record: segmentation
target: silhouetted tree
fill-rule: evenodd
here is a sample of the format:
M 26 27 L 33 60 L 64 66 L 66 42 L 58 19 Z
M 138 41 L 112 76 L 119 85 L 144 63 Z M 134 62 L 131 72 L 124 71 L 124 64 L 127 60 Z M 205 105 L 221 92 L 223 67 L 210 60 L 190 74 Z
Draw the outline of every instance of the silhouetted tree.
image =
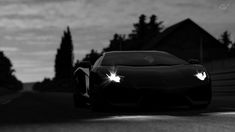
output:
M 224 31 L 221 35 L 219 39 L 220 42 L 228 48 L 228 56 L 231 57 L 235 57 L 235 44 L 231 39 L 231 35 L 228 31 Z
M 48 78 L 43 78 L 45 79 L 41 82 L 36 82 L 33 86 L 33 90 L 38 91 L 42 91 L 40 92 L 45 91 L 49 91 L 49 89 L 50 89 L 52 84 L 52 80 Z
M 103 52 L 111 51 L 115 51 L 124 50 L 125 46 L 124 48 L 125 44 L 124 46 L 125 40 L 125 35 L 114 34 L 114 36 L 112 40 L 110 40 L 110 43 L 108 47 L 103 49 Z
M 14 71 L 12 68 L 12 64 L 10 60 L 6 57 L 2 51 L 0 51 L 0 70 L 1 74 L 7 75 L 11 75 Z
M 22 82 L 17 79 L 14 74 L 13 74 L 15 70 L 12 68 L 12 64 L 10 60 L 10 59 L 7 58 L 1 50 L 0 52 L 0 87 L 9 88 L 7 89 L 16 90 L 21 90 L 22 88 Z
M 158 22 L 157 16 L 156 15 L 152 15 L 149 22 L 146 22 L 146 17 L 145 15 L 141 15 L 139 18 L 139 19 L 138 23 L 133 24 L 134 28 L 127 38 L 126 39 L 126 35 L 116 34 L 115 33 L 112 40 L 110 40 L 110 44 L 105 48 L 103 49 L 101 53 L 99 53 L 96 51 L 92 49 L 90 52 L 91 53 L 86 54 L 85 59 L 84 57 L 83 61 L 90 61 L 92 65 L 103 52 L 111 51 L 130 50 L 141 50 L 143 44 L 147 43 L 153 39 L 153 37 L 155 37 L 161 32 L 163 28 L 162 21 Z M 79 62 L 76 63 L 79 64 Z
M 137 39 L 139 39 L 144 37 L 147 31 L 147 29 L 146 16 L 142 14 L 139 18 L 139 22 L 134 24 L 133 27 L 134 25 L 134 31 L 133 29 L 131 34 L 129 34 L 129 39 L 134 39 L 132 40 Z
M 44 92 L 72 92 L 74 87 L 73 74 L 73 61 L 74 57 L 73 52 L 73 45 L 71 32 L 69 27 L 67 27 L 66 31 L 64 31 L 61 41 L 60 47 L 57 49 L 57 53 L 55 57 L 55 77 L 52 79 L 46 78 L 45 77 L 43 81 L 35 83 L 35 84 L 33 87 L 34 90 Z
M 72 38 L 71 34 L 70 29 L 71 28 L 67 27 L 67 31 L 64 31 L 64 33 L 62 37 L 60 48 L 57 51 L 55 62 L 55 79 L 71 79 L 73 74 L 73 45 Z
M 235 44 L 234 42 L 229 50 L 229 56 L 231 57 L 235 57 Z
M 101 56 L 101 53 L 99 53 L 93 49 L 89 52 L 91 53 L 86 54 L 85 58 L 83 58 L 83 61 L 88 61 L 93 65 L 97 59 Z
M 134 29 L 131 34 L 129 34 L 128 42 L 127 42 L 129 46 L 129 50 L 141 50 L 144 44 L 148 43 L 152 38 L 157 36 L 162 31 L 163 27 L 163 23 L 162 21 L 158 22 L 157 17 L 156 15 L 152 15 L 150 18 L 150 20 L 147 24 L 146 20 L 146 16 L 145 15 L 141 15 L 139 18 L 139 22 L 134 24 Z
M 140 48 L 144 41 L 148 30 L 148 27 L 146 21 L 146 17 L 145 15 L 141 15 L 139 18 L 139 22 L 134 24 L 133 27 L 134 25 L 134 29 L 131 31 L 133 32 L 128 35 L 129 36 L 128 41 L 128 50 L 136 50 Z
M 150 38 L 153 38 L 151 37 L 155 36 L 159 35 L 162 31 L 164 27 L 163 25 L 163 21 L 159 21 L 158 23 L 158 19 L 156 15 L 152 15 L 150 18 L 150 22 L 148 24 L 148 32 L 147 30 L 148 35 L 146 35 Z
M 103 49 L 103 52 L 109 51 L 128 50 L 141 50 L 144 44 L 146 44 L 150 41 L 155 37 L 161 33 L 164 27 L 163 25 L 163 21 L 158 21 L 157 17 L 156 15 L 152 15 L 150 18 L 149 22 L 146 22 L 146 16 L 142 14 L 139 18 L 139 20 L 137 23 L 133 24 L 134 29 L 132 31 L 128 36 L 126 39 L 125 35 L 115 34 L 112 40 L 110 40 L 110 42 L 109 46 Z
M 229 49 L 232 48 L 232 44 L 231 35 L 228 31 L 224 31 L 221 35 L 219 39 L 219 40 L 222 44 L 227 45 L 225 46 Z

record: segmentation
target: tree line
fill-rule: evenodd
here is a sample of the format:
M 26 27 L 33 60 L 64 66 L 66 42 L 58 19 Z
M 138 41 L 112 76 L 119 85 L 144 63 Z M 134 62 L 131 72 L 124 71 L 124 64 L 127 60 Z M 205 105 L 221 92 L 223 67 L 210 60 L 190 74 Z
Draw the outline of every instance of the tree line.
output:
M 143 44 L 147 43 L 162 32 L 164 29 L 163 21 L 159 21 L 157 15 L 152 15 L 148 18 L 144 15 L 140 15 L 138 22 L 133 24 L 133 29 L 130 34 L 120 34 L 116 33 L 110 41 L 109 45 L 100 52 L 93 49 L 88 53 L 84 57 L 81 61 L 90 61 L 92 65 L 102 53 L 109 51 L 134 50 L 141 50 L 143 45 Z M 73 46 L 72 35 L 69 27 L 63 32 L 61 39 L 60 47 L 57 50 L 55 57 L 55 74 L 54 78 L 50 79 L 51 78 L 46 78 L 41 82 L 35 83 L 34 89 L 38 90 L 53 91 L 56 89 L 59 91 L 72 91 L 74 86 L 73 83 L 73 71 L 77 64 L 79 64 L 80 60 L 78 60 L 74 64 Z M 9 58 L 5 55 L 3 51 L 0 51 L 0 86 L 12 90 L 18 90 L 22 89 L 22 82 L 15 77 L 15 71 Z M 228 48 L 228 57 L 235 57 L 235 42 L 231 38 L 231 33 L 226 30 L 219 36 L 218 40 L 224 45 Z
M 226 46 L 228 50 L 228 56 L 231 57 L 235 57 L 235 42 L 232 41 L 231 33 L 230 32 L 226 30 L 227 31 L 224 31 L 220 36 L 218 40 L 222 43 L 220 44 L 222 44 Z
M 134 28 L 131 33 L 127 35 L 121 34 L 114 34 L 112 39 L 110 41 L 109 45 L 106 47 L 100 52 L 96 51 L 93 49 L 88 53 L 86 54 L 84 59 L 81 61 L 87 61 L 89 60 L 93 65 L 95 61 L 102 53 L 109 51 L 119 51 L 124 50 L 122 51 L 129 50 L 143 50 L 141 49 L 143 45 L 143 44 L 147 43 L 153 39 L 153 38 L 158 36 L 159 34 L 163 32 L 164 28 L 163 21 L 159 21 L 157 17 L 158 16 L 153 15 L 149 17 L 149 22 L 146 22 L 146 16 L 144 15 L 140 15 L 138 23 L 133 23 L 133 28 Z M 231 33 L 230 32 L 226 30 L 219 36 L 218 40 L 219 42 L 227 47 L 227 51 L 228 57 L 235 57 L 235 42 L 232 41 Z
M 159 21 L 157 16 L 155 15 L 151 15 L 148 19 L 146 15 L 143 14 L 139 16 L 139 18 L 138 22 L 133 24 L 133 29 L 129 35 L 115 33 L 110 41 L 108 46 L 104 48 L 103 48 L 101 52 L 96 51 L 93 49 L 92 49 L 89 54 L 88 52 L 82 60 L 83 61 L 90 61 L 92 65 L 100 55 L 101 56 L 104 52 L 111 51 L 116 51 L 135 50 L 141 50 L 145 43 L 147 43 L 152 40 L 152 38 L 157 36 L 158 35 L 162 32 L 164 28 L 163 21 Z M 79 61 L 76 62 L 79 63 Z M 146 20 L 149 19 L 148 21 Z
M 3 51 L 0 51 L 0 88 L 2 89 L 6 89 L 12 91 L 12 92 L 15 91 L 21 90 L 23 86 L 21 81 L 17 79 L 14 73 L 15 73 L 15 69 L 14 71 L 13 66 L 9 58 L 6 56 L 5 55 Z
M 141 50 L 144 44 L 149 42 L 155 37 L 162 33 L 164 29 L 163 21 L 160 21 L 156 15 L 152 15 L 148 18 L 144 15 L 140 15 L 138 22 L 133 24 L 133 29 L 129 35 L 121 34 L 117 34 L 119 33 L 114 34 L 107 47 L 103 48 L 101 52 L 99 52 L 93 49 L 90 50 L 81 61 L 90 61 L 92 65 L 97 59 L 99 57 L 105 52 L 110 51 L 138 50 Z M 46 78 L 41 82 L 36 83 L 34 87 L 35 90 L 48 91 L 55 91 L 55 89 L 58 91 L 72 91 L 74 86 L 72 77 L 73 75 L 73 69 L 79 64 L 80 60 L 77 60 L 74 64 L 73 46 L 72 37 L 69 26 L 64 32 L 62 37 L 60 46 L 57 50 L 57 54 L 55 56 L 55 77 L 51 79 Z M 227 30 L 221 34 L 218 40 L 223 44 L 228 47 L 228 52 L 229 56 L 235 57 L 235 46 L 234 42 L 232 42 L 230 34 Z
M 72 92 L 74 87 L 73 77 L 74 63 L 73 64 L 74 59 L 73 48 L 73 44 L 71 32 L 69 27 L 67 27 L 67 28 L 63 33 L 63 37 L 62 35 L 60 46 L 57 50 L 57 52 L 55 56 L 55 64 L 54 66 L 55 74 L 54 78 L 50 79 L 51 78 L 43 78 L 45 79 L 41 82 L 37 82 L 33 87 L 34 90 L 40 91 L 44 91 L 51 92 L 49 91 L 66 92 Z

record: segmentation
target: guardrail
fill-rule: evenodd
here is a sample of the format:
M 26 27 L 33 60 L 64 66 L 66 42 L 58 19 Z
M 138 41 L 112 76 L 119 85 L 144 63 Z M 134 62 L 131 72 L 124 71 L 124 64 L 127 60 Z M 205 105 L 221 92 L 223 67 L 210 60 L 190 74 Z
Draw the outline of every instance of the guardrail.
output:
M 213 92 L 218 93 L 235 93 L 235 70 L 231 70 L 227 71 L 215 72 L 211 73 L 212 84 Z

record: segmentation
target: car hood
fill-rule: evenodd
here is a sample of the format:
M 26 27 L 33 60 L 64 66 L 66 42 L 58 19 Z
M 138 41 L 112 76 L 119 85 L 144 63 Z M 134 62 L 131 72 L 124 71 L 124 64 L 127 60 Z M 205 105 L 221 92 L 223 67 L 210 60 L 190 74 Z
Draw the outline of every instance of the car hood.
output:
M 198 79 L 195 75 L 199 72 L 206 72 L 205 68 L 203 66 L 199 65 L 175 65 L 173 66 L 148 66 L 140 67 L 126 66 L 106 67 L 101 67 L 95 70 L 100 74 L 105 75 L 110 73 L 108 72 L 116 72 L 117 75 L 121 76 L 121 83 L 128 86 L 137 87 L 152 87 L 156 86 L 173 87 L 185 87 L 198 86 L 207 81 L 202 81 Z

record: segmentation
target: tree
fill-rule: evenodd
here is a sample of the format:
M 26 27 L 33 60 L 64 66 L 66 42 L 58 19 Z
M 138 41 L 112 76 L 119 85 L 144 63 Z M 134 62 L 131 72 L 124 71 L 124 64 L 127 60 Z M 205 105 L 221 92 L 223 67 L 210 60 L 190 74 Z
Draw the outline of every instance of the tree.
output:
M 0 71 L 2 75 L 11 75 L 14 71 L 12 68 L 12 64 L 10 60 L 6 57 L 2 51 L 0 51 Z
M 49 91 L 50 87 L 51 89 L 52 80 L 49 78 L 43 78 L 45 79 L 41 82 L 36 82 L 33 86 L 33 90 L 42 92 L 43 91 Z
M 114 36 L 112 40 L 110 40 L 110 43 L 108 47 L 103 49 L 103 52 L 111 51 L 115 51 L 124 50 L 125 46 L 124 48 L 125 44 L 124 46 L 125 40 L 125 35 L 115 34 L 114 35 Z
M 101 53 L 99 53 L 93 49 L 89 52 L 91 53 L 86 54 L 85 58 L 83 58 L 83 61 L 88 61 L 92 64 L 94 64 L 97 59 L 101 56 Z
M 232 44 L 231 35 L 228 31 L 224 31 L 221 35 L 219 39 L 219 40 L 222 44 L 227 45 L 225 46 L 229 49 L 232 48 Z
M 131 32 L 128 36 L 129 37 L 127 41 L 128 41 L 128 50 L 135 50 L 140 49 L 140 48 L 144 41 L 147 33 L 148 27 L 147 29 L 146 16 L 142 14 L 139 18 L 139 22 L 134 24 L 133 23 L 134 29 L 132 30 L 132 34 Z
M 73 45 L 72 38 L 71 34 L 70 29 L 71 28 L 67 27 L 67 31 L 64 31 L 61 42 L 60 47 L 57 51 L 55 62 L 55 79 L 72 79 L 73 71 L 73 57 L 74 59 L 73 50 Z
M 150 18 L 150 22 L 148 24 L 148 31 L 147 32 L 149 37 L 151 38 L 151 37 L 159 35 L 162 31 L 164 27 L 163 25 L 163 21 L 159 21 L 158 23 L 158 19 L 156 15 L 152 15 Z
M 132 31 L 129 35 L 114 34 L 113 38 L 114 39 L 110 40 L 110 44 L 107 47 L 103 49 L 101 53 L 109 51 L 132 50 L 141 50 L 143 46 L 143 44 L 145 44 L 152 40 L 155 37 L 160 34 L 163 29 L 162 21 L 159 22 L 156 15 L 152 15 L 150 18 L 149 22 L 146 22 L 146 16 L 142 14 L 139 18 L 139 20 L 138 22 L 133 24 L 134 29 Z M 90 53 L 87 54 L 83 60 L 89 61 L 93 64 L 95 61 L 101 54 L 92 49 Z
M 0 53 L 0 87 L 4 87 L 12 90 L 21 90 L 22 88 L 22 82 L 17 79 L 14 74 L 14 70 L 15 71 L 12 67 L 12 63 L 11 63 L 10 59 L 7 58 L 1 50 Z
M 235 57 L 235 44 L 234 42 L 229 50 L 229 56 L 231 57 Z
M 152 15 L 150 18 L 149 22 L 146 22 L 146 17 L 144 14 L 140 15 L 139 20 L 138 22 L 133 24 L 134 29 L 132 31 L 128 36 L 127 38 L 123 35 L 115 34 L 113 38 L 110 42 L 110 44 L 106 49 L 105 47 L 103 51 L 125 50 L 141 50 L 144 44 L 148 43 L 155 37 L 160 34 L 164 27 L 162 24 L 163 24 L 163 22 L 158 20 L 156 15 Z
M 139 39 L 140 39 L 144 37 L 147 31 L 147 29 L 146 16 L 142 14 L 139 18 L 139 22 L 134 24 L 133 27 L 134 25 L 134 29 L 133 29 L 131 34 L 129 34 L 129 39 L 134 39 L 132 40 Z

